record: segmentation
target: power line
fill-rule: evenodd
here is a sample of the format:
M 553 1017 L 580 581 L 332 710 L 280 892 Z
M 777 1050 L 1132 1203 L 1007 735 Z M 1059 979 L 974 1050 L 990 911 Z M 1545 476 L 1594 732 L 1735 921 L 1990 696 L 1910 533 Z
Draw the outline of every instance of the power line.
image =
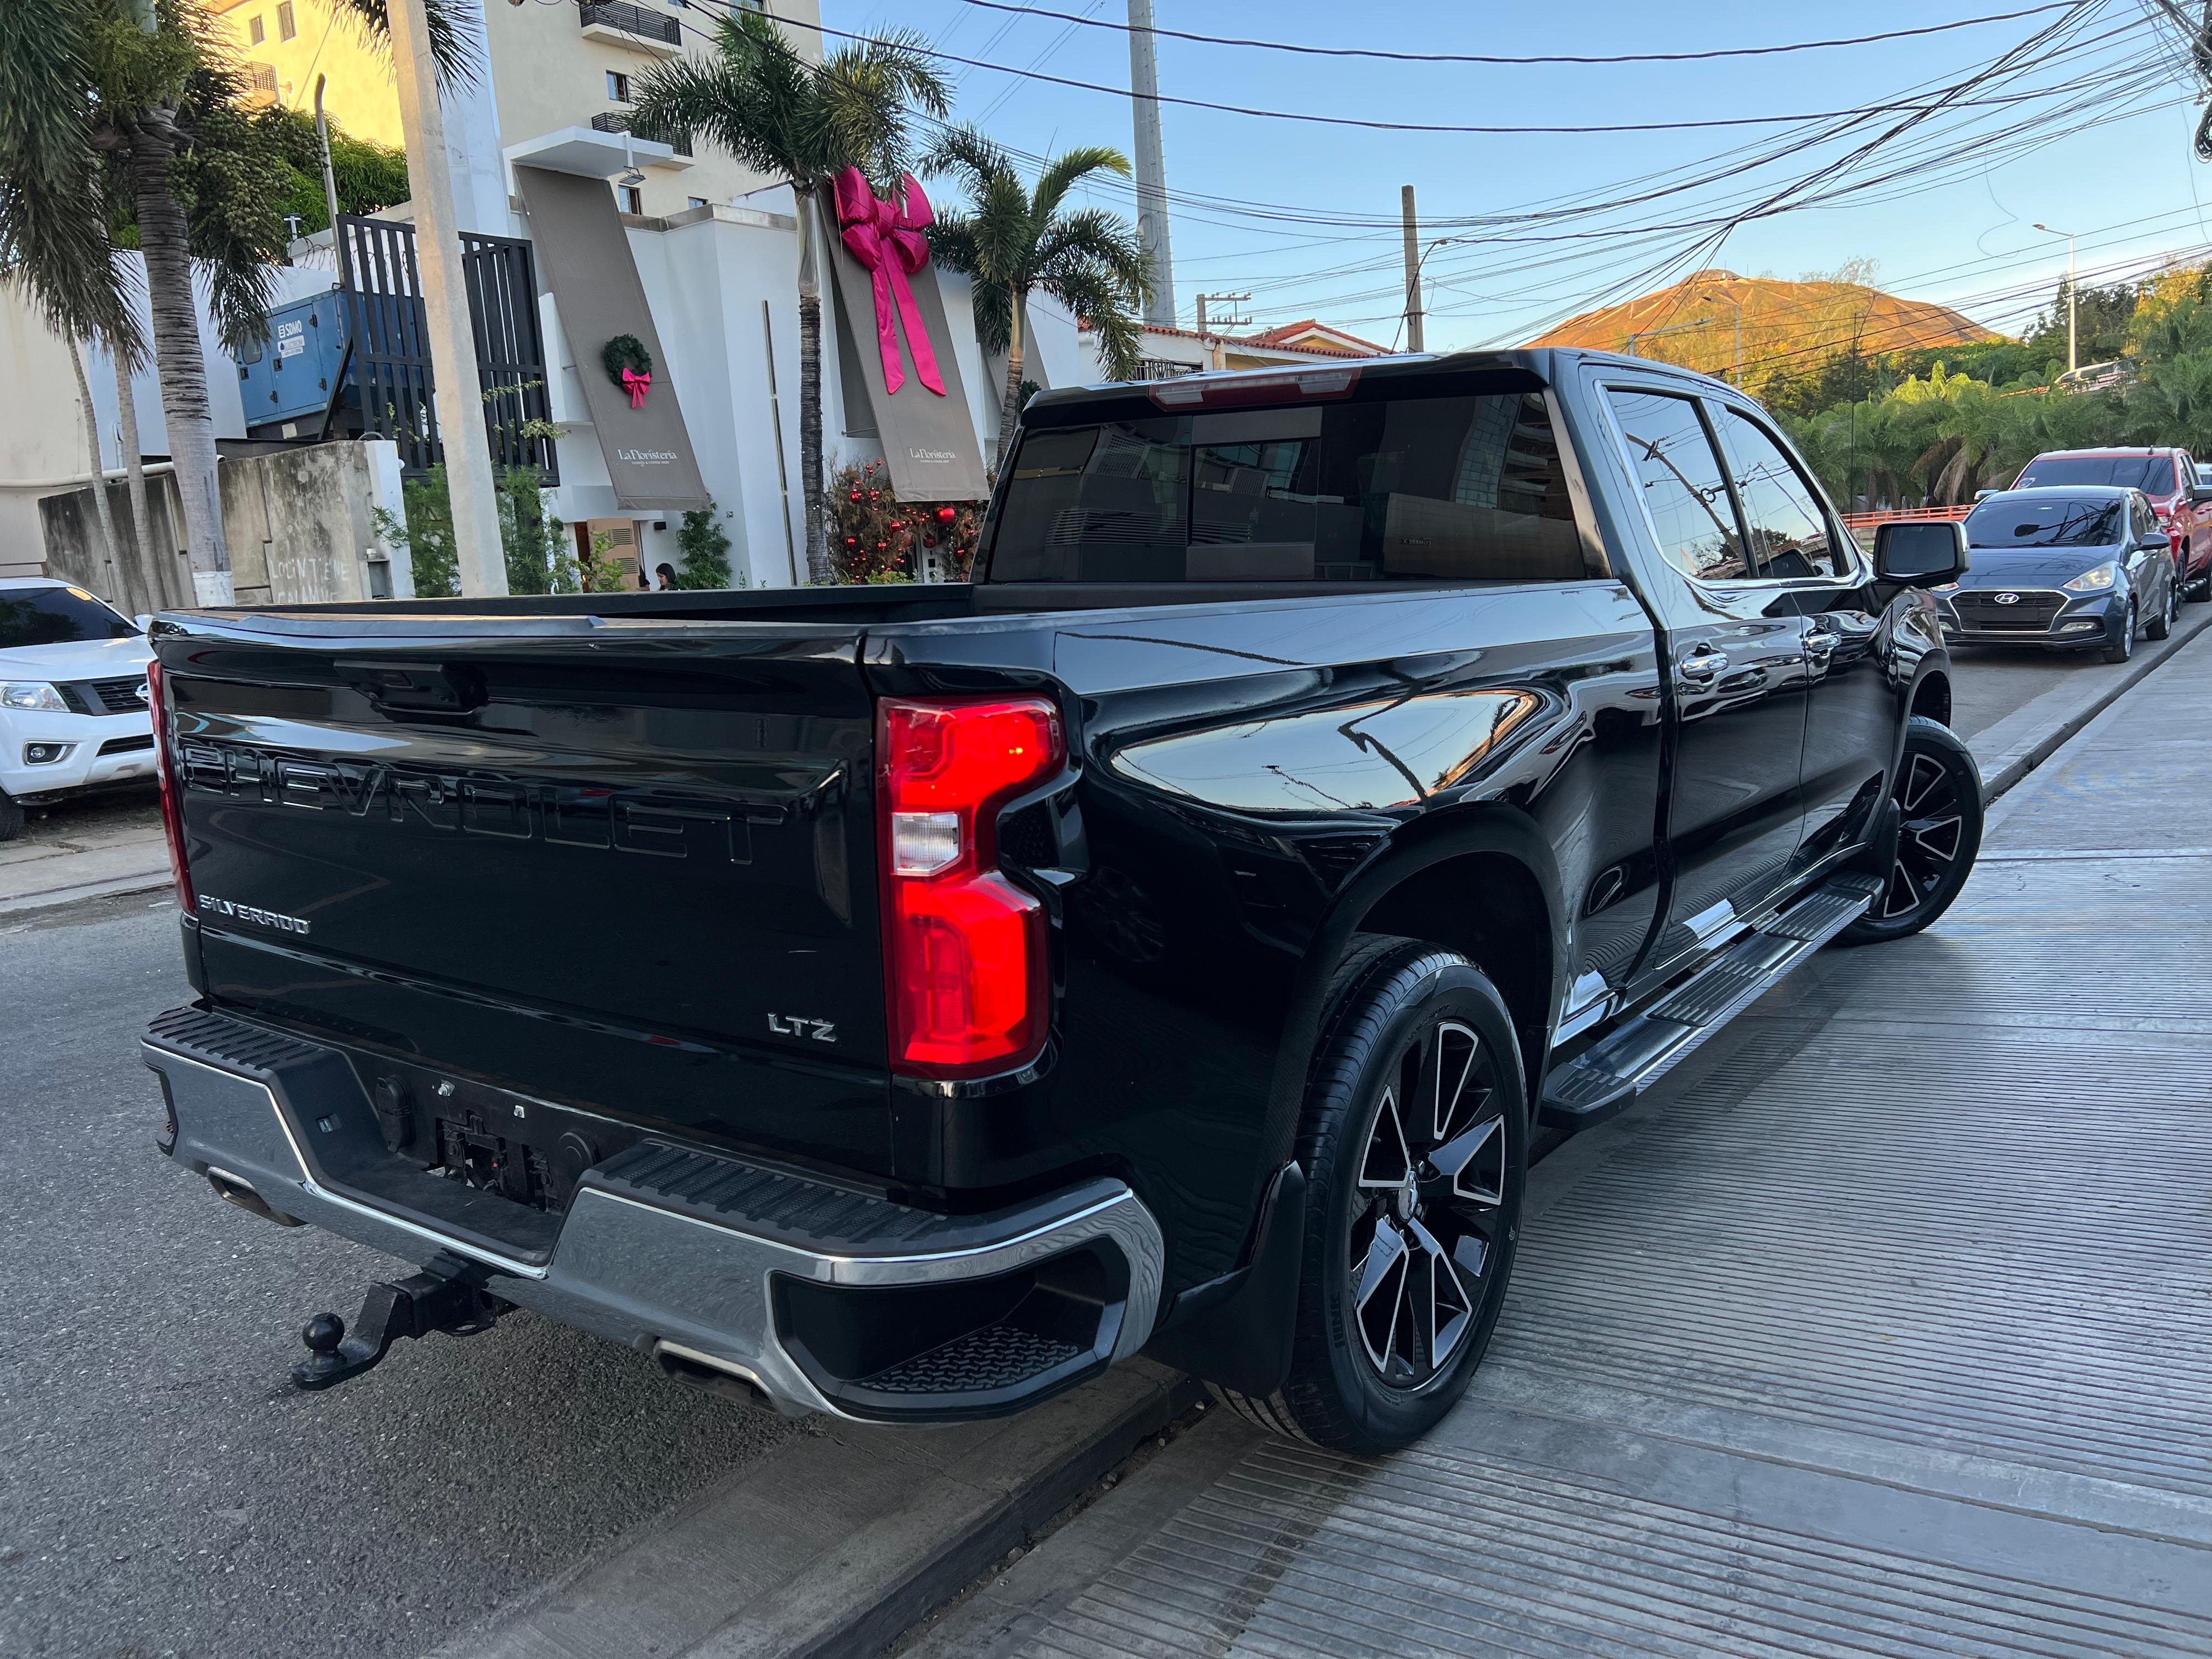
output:
M 2072 0 L 2053 0 L 2053 3 L 1940 24 L 1865 35 L 1761 46 L 1716 49 L 1698 52 L 1637 53 L 1609 55 L 1507 55 L 1395 52 L 1378 49 L 1322 46 L 1249 38 L 1219 36 L 1156 27 L 1149 32 L 1156 36 L 1210 45 L 1267 50 L 1308 56 L 1364 58 L 1400 62 L 1506 65 L 1591 65 L 1684 62 L 1771 55 L 1869 44 L 1940 33 L 2063 9 Z M 1004 3 L 1004 0 L 963 0 L 966 4 L 1000 12 L 1066 21 L 1127 33 L 1130 25 L 1039 8 Z
M 1234 105 L 1161 94 L 1158 102 L 1252 118 L 1372 131 L 1488 136 L 1549 136 L 1612 135 L 1793 125 L 1900 112 L 1929 113 L 1958 102 L 1943 99 L 1929 105 L 1890 102 L 1820 112 L 1664 122 L 1571 125 L 1474 125 L 1399 122 Z M 1127 88 L 1012 67 L 920 46 L 924 54 L 946 61 L 1063 87 L 1127 99 Z M 866 41 L 874 38 L 797 19 L 778 17 L 779 23 L 846 40 Z M 2096 3 L 2098 0 L 2060 0 L 2060 6 L 2034 9 L 2038 11 L 2057 9 L 2077 11 Z

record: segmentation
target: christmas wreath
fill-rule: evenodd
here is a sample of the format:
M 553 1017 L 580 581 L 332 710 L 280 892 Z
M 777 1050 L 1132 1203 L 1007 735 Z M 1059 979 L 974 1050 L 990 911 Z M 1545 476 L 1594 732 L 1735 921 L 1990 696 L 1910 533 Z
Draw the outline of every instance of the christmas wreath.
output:
M 642 343 L 635 336 L 625 334 L 612 337 L 603 346 L 602 363 L 611 382 L 630 394 L 632 408 L 641 407 L 651 383 L 653 362 Z

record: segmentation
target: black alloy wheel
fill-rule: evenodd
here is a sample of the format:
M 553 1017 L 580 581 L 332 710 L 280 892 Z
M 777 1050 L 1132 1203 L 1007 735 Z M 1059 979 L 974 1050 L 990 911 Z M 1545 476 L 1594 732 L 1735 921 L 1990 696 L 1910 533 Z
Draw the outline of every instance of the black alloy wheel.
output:
M 1297 1158 L 1307 1176 L 1304 1237 L 1290 1372 L 1279 1389 L 1262 1399 L 1220 1391 L 1241 1414 L 1279 1433 L 1346 1450 L 1380 1454 L 1410 1443 L 1439 1420 L 1467 1389 L 1499 1315 L 1516 1249 L 1528 1149 L 1527 1106 L 1518 1040 L 1500 994 L 1464 956 L 1435 945 L 1369 935 L 1357 941 L 1333 983 L 1310 1066 Z
M 2170 571 L 2163 602 L 2157 616 L 2144 629 L 2145 637 L 2154 641 L 2167 639 L 2179 617 L 2180 600 L 2179 575 Z
M 2108 641 L 2103 647 L 2102 658 L 2105 662 L 2112 664 L 2125 663 L 2131 659 L 2138 623 L 2138 609 L 2136 602 L 2131 597 L 2128 601 L 2123 632 L 2117 640 Z
M 2212 555 L 2208 555 L 2206 566 L 2203 575 L 2193 580 L 2185 580 L 2185 574 L 2192 550 L 2185 544 L 2177 573 L 2177 579 L 2184 587 L 2185 599 L 2191 603 L 2212 601 Z
M 1493 1061 L 1475 1030 L 1456 1019 L 1439 1018 L 1417 1031 L 1398 1055 L 1395 1075 L 1379 1095 L 1356 1184 L 1363 1206 L 1352 1219 L 1346 1264 L 1351 1308 L 1366 1356 L 1386 1387 L 1418 1390 L 1449 1366 L 1470 1332 L 1488 1267 L 1497 1259 L 1506 1184 L 1506 1138 Z
M 1911 720 L 1891 798 L 1898 816 L 1897 834 L 1884 884 L 1865 915 L 1838 936 L 1838 944 L 1853 945 L 1883 942 L 1920 932 L 1946 912 L 1965 884 L 1978 853 L 1984 823 L 1984 803 L 1978 767 L 1964 743 L 1946 726 L 1923 715 Z

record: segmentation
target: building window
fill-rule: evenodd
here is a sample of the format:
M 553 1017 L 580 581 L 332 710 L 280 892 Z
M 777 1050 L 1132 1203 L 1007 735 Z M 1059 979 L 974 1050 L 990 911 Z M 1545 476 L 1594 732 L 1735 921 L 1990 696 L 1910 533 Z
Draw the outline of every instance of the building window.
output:
M 631 101 L 629 75 L 608 70 L 605 73 L 607 97 L 611 100 L 626 103 Z
M 709 204 L 708 198 L 694 196 L 687 197 L 688 206 L 694 209 L 708 207 Z
M 631 216 L 642 216 L 645 212 L 641 187 L 623 186 L 619 188 L 619 198 L 622 211 Z
M 280 0 L 276 11 L 280 39 L 288 41 L 295 38 L 297 32 L 292 0 Z
M 257 14 L 248 21 L 248 33 L 250 44 L 258 46 L 265 41 L 265 25 L 262 16 Z

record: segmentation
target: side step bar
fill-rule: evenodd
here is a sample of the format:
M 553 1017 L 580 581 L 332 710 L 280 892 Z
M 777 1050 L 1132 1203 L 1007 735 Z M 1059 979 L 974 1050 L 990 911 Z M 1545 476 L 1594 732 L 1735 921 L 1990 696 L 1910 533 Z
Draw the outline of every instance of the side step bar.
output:
M 1602 1121 L 1624 1109 L 1669 1069 L 1865 912 L 1882 888 L 1879 878 L 1855 873 L 1839 875 L 1731 945 L 1710 964 L 1549 1078 L 1537 1117 L 1541 1127 L 1574 1130 Z

